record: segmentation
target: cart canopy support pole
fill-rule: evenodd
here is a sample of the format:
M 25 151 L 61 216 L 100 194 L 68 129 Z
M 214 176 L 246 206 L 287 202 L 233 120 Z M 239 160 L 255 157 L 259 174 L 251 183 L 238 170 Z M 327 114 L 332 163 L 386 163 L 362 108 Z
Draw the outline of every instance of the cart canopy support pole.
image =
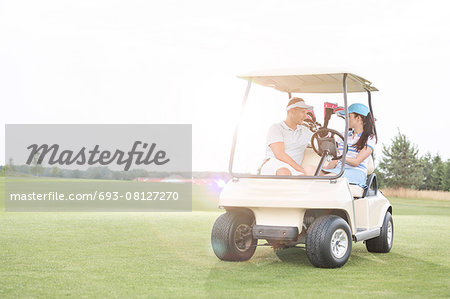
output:
M 348 113 L 347 92 L 347 75 L 346 72 L 343 76 L 343 89 L 344 101 L 345 121 L 345 129 L 344 140 L 341 169 L 339 173 L 336 177 L 331 178 L 336 179 L 342 176 L 344 172 L 345 166 L 346 157 L 348 145 L 348 138 L 349 120 Z
M 241 106 L 241 110 L 240 115 L 235 128 L 232 144 L 231 153 L 229 163 L 229 172 L 231 176 L 233 176 L 233 172 L 232 171 L 234 158 L 235 150 L 237 139 L 239 126 L 242 118 L 243 116 L 244 110 L 249 93 L 252 81 L 248 79 L 248 83 Z
M 371 96 L 371 92 L 370 90 L 366 88 L 365 90 L 367 91 L 368 97 L 368 103 L 370 111 L 373 121 L 374 123 L 375 121 L 375 117 L 373 112 Z M 377 135 L 376 128 L 374 125 L 374 131 L 375 135 Z

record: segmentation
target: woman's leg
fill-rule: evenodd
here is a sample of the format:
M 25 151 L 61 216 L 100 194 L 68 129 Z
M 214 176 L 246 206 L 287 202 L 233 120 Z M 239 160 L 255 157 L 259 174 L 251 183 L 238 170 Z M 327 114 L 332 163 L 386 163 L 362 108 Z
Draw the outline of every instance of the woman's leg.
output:
M 315 172 L 316 168 L 313 166 L 305 166 L 302 168 L 304 168 L 306 172 L 305 175 L 309 176 L 313 176 Z
M 323 170 L 322 169 L 319 175 L 322 176 L 334 176 L 337 174 L 333 172 L 328 172 Z

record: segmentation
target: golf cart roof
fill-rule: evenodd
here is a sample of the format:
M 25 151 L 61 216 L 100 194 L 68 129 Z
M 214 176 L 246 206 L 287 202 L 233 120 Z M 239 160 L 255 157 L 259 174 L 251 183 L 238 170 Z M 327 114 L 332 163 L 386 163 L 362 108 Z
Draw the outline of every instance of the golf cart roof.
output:
M 370 91 L 379 91 L 373 86 L 371 82 L 359 76 L 345 71 L 337 70 L 317 70 L 282 69 L 280 70 L 270 70 L 253 72 L 237 76 L 240 78 L 245 79 L 264 86 L 271 87 L 283 92 L 296 93 L 343 93 L 343 75 L 347 73 L 347 92 L 365 92 L 367 88 Z

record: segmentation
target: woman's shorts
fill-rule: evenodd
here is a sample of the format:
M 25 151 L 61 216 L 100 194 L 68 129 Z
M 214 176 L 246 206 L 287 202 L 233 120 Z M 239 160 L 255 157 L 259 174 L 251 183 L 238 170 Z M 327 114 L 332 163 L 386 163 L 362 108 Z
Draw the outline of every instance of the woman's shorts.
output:
M 358 185 L 363 188 L 367 188 L 366 181 L 367 176 L 364 172 L 357 169 L 349 168 L 345 168 L 344 171 L 343 177 L 347 178 L 350 184 L 353 184 Z M 339 174 L 341 169 L 339 168 L 334 168 L 332 169 L 322 169 L 322 171 L 327 172 L 333 172 L 331 173 Z
M 300 175 L 304 175 L 304 173 L 297 171 L 291 166 L 290 165 L 275 158 L 268 158 L 268 161 L 265 162 L 261 169 L 261 175 L 276 175 L 276 171 L 281 168 L 286 168 L 290 170 L 292 176 Z

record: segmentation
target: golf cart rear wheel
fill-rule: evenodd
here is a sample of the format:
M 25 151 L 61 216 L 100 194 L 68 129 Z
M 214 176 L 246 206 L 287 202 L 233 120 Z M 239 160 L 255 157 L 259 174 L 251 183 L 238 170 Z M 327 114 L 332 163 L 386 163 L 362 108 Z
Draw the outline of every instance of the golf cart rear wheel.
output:
M 314 266 L 322 268 L 335 268 L 343 266 L 347 261 L 350 255 L 352 247 L 352 238 L 349 226 L 345 220 L 338 216 L 332 215 L 328 215 L 316 219 L 308 229 L 306 237 L 306 247 L 307 257 Z
M 227 261 L 245 261 L 251 258 L 255 251 L 257 243 L 257 239 L 254 239 L 252 233 L 252 228 L 254 221 L 253 216 L 247 213 L 233 211 L 229 211 L 226 213 L 221 215 L 216 221 L 213 227 L 211 235 L 211 240 L 213 251 L 219 259 Z
M 393 224 L 393 220 L 390 212 L 386 212 L 386 214 L 383 222 L 383 226 L 381 227 L 380 236 L 366 241 L 366 247 L 369 252 L 382 253 L 387 253 L 391 250 L 393 242 L 394 230 Z

